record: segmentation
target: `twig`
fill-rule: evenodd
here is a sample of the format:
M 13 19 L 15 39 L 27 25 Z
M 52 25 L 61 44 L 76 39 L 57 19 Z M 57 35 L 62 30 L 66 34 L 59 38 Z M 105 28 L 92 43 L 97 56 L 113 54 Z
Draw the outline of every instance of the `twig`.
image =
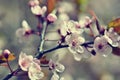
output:
M 45 50 L 41 52 L 39 52 L 39 54 L 35 57 L 38 59 L 40 59 L 43 55 L 49 53 L 47 52 L 51 52 L 58 49 L 69 47 L 68 45 L 57 45 L 56 47 L 46 50 Z M 87 42 L 82 44 L 81 46 L 85 46 L 89 44 L 93 44 L 94 42 L 92 40 L 91 42 Z

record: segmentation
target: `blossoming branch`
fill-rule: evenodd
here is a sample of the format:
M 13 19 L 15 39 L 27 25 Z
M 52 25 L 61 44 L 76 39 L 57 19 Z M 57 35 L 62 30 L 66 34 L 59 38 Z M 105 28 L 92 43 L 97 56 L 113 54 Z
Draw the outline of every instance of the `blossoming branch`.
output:
M 38 46 L 39 46 L 38 49 L 37 53 L 34 54 L 36 55 L 28 55 L 22 51 L 21 52 L 19 55 L 18 64 L 19 65 L 17 69 L 15 70 L 11 69 L 9 62 L 15 59 L 15 55 L 12 53 L 7 49 L 1 51 L 0 60 L 0 64 L 6 63 L 10 71 L 10 73 L 2 80 L 7 80 L 15 76 L 17 77 L 19 74 L 19 72 L 26 73 L 29 79 L 32 80 L 38 80 L 43 79 L 46 75 L 44 72 L 43 67 L 47 67 L 52 73 L 51 79 L 49 80 L 65 80 L 64 77 L 60 76 L 60 74 L 64 72 L 65 68 L 65 66 L 64 65 L 60 63 L 59 54 L 57 54 L 53 55 L 53 57 L 49 59 L 46 58 L 47 54 L 51 54 L 50 52 L 60 49 L 64 48 L 68 49 L 71 54 L 76 61 L 81 61 L 81 59 L 84 59 L 89 58 L 92 56 L 96 56 L 96 54 L 99 54 L 105 57 L 106 57 L 110 54 L 113 53 L 116 48 L 119 49 L 120 45 L 120 37 L 118 32 L 115 27 L 110 27 L 103 25 L 101 25 L 98 19 L 94 13 L 95 12 L 91 11 L 91 17 L 85 16 L 84 17 L 84 18 L 77 21 L 78 20 L 72 20 L 67 14 L 62 6 L 55 7 L 57 6 L 55 4 L 58 2 L 55 0 L 47 0 L 47 4 L 41 5 L 41 2 L 38 0 L 29 0 L 29 3 L 28 3 L 31 10 L 31 11 L 38 21 L 38 23 L 36 29 L 32 29 L 26 20 L 23 20 L 22 23 L 22 28 L 20 28 L 16 31 L 16 35 L 19 39 L 20 43 L 21 42 L 24 40 L 28 40 L 27 38 L 32 35 L 35 35 L 39 37 L 40 39 Z M 48 39 L 45 37 L 47 33 L 49 27 L 52 27 L 52 25 L 55 25 L 55 27 L 58 27 L 55 31 L 59 36 L 57 40 L 57 45 L 52 47 L 53 48 L 46 49 L 44 46 L 45 42 L 48 41 L 53 41 L 55 40 Z M 85 37 L 86 35 L 90 37 L 89 39 Z

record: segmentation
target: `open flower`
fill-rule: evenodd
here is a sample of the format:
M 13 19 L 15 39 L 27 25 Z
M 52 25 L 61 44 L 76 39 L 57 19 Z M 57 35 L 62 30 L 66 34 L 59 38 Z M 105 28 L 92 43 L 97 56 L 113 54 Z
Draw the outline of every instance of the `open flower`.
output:
M 24 71 L 28 71 L 28 77 L 32 80 L 38 80 L 44 77 L 44 73 L 41 71 L 40 62 L 39 60 L 35 59 L 34 59 L 32 55 L 26 55 L 25 53 L 21 52 L 19 56 L 19 64 L 20 68 Z
M 69 50 L 73 55 L 75 59 L 75 60 L 80 61 L 82 56 L 80 55 L 84 53 L 84 50 L 82 46 L 80 45 L 82 44 L 86 41 L 85 40 L 83 37 L 76 33 L 73 33 L 73 34 L 66 36 L 65 40 L 66 42 L 69 46 L 68 48 Z
M 57 61 L 53 61 L 52 58 L 49 62 L 49 66 L 50 70 L 52 70 L 54 72 L 59 72 L 60 73 L 64 71 L 65 69 L 65 68 L 62 64 Z
M 32 33 L 32 31 L 29 25 L 26 20 L 23 20 L 22 23 L 22 28 L 17 29 L 16 34 L 16 36 L 20 38 L 26 35 L 28 35 Z
M 113 28 L 110 28 L 109 31 L 106 31 L 105 29 L 104 36 L 108 41 L 108 43 L 112 45 L 114 47 L 118 47 L 119 43 L 120 37 L 114 30 Z
M 51 80 L 59 80 L 60 77 L 59 76 L 56 72 L 54 72 L 51 78 Z
M 31 80 L 39 80 L 43 78 L 44 76 L 44 74 L 41 70 L 40 64 L 34 61 L 30 64 L 30 65 L 28 69 L 28 75 Z
M 32 5 L 31 10 L 34 15 L 41 15 L 39 16 L 43 15 L 45 15 L 43 14 L 47 11 L 47 7 L 45 6 L 42 7 L 42 8 L 38 5 L 34 6 L 33 7 Z
M 63 66 L 60 62 L 59 64 L 59 55 L 57 54 L 52 57 L 54 58 L 49 61 L 49 67 L 51 71 L 52 69 L 53 74 L 51 78 L 51 80 L 59 80 L 60 78 L 58 74 L 56 73 L 62 73 L 65 69 L 64 64 Z
M 107 39 L 106 38 L 102 36 L 103 37 L 96 37 L 96 40 L 95 38 L 93 49 L 94 47 L 95 52 L 100 54 L 104 56 L 105 57 L 112 52 L 112 48 L 111 47 L 108 43 Z
M 64 21 L 62 27 L 60 29 L 61 35 L 65 36 L 66 35 L 68 34 L 66 33 L 73 33 L 82 34 L 83 32 L 83 28 L 82 30 L 78 22 L 71 20 L 68 21 Z
M 26 53 L 21 52 L 19 56 L 19 64 L 20 68 L 24 71 L 28 71 L 28 68 L 33 60 L 33 56 L 29 55 L 24 54 Z

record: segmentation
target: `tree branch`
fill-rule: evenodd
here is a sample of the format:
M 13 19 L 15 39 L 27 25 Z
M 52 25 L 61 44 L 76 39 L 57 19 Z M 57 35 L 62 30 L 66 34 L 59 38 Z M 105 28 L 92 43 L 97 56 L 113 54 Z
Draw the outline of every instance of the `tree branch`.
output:
M 69 47 L 68 45 L 57 45 L 56 47 L 46 50 L 45 50 L 41 52 L 39 52 L 39 54 L 35 57 L 38 59 L 40 59 L 43 55 L 49 53 L 47 52 L 51 52 L 58 49 Z M 80 45 L 83 46 L 85 46 L 89 44 L 93 44 L 94 42 L 92 40 L 91 42 L 87 42 Z

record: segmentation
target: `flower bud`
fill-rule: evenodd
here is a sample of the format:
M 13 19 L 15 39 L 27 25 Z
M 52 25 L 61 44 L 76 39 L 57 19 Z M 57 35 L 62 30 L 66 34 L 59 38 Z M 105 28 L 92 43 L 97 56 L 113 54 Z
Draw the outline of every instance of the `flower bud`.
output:
M 57 20 L 57 16 L 56 15 L 51 13 L 51 15 L 50 13 L 47 17 L 47 19 L 49 22 L 53 22 Z

